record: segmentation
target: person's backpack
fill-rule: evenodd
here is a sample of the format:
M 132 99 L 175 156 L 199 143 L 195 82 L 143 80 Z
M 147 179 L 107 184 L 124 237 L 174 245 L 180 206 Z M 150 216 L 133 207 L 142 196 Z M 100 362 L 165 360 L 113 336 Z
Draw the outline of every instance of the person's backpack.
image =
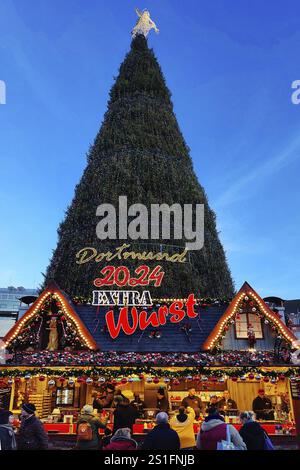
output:
M 92 427 L 90 423 L 86 421 L 83 421 L 85 422 L 81 422 L 78 426 L 77 433 L 77 441 L 91 441 L 93 438 L 93 432 Z

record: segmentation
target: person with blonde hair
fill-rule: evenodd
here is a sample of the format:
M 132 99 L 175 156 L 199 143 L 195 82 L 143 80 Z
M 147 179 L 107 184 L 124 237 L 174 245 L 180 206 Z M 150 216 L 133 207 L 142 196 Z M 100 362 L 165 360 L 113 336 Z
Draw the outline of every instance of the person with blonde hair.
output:
M 265 450 L 265 438 L 266 434 L 264 430 L 260 424 L 255 420 L 255 414 L 251 411 L 245 411 L 240 414 L 240 419 L 242 426 L 239 433 L 246 445 L 248 450 Z

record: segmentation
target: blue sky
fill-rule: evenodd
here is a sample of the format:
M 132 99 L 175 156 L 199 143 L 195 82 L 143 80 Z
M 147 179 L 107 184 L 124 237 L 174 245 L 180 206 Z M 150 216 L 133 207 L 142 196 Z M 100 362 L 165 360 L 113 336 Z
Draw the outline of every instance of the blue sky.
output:
M 73 195 L 86 163 L 86 154 L 101 124 L 113 78 L 130 45 L 130 32 L 136 21 L 134 7 L 148 8 L 160 31 L 160 35 L 150 34 L 149 44 L 154 48 L 172 94 L 176 114 L 191 153 L 197 175 L 208 195 L 210 204 L 217 214 L 218 225 L 237 289 L 246 280 L 262 295 L 276 295 L 286 298 L 300 298 L 300 189 L 300 107 L 291 103 L 291 83 L 299 78 L 300 4 L 296 1 L 275 2 L 270 0 L 205 0 L 150 0 L 146 2 L 126 0 L 105 1 L 95 0 L 0 0 L 0 79 L 5 81 L 7 88 L 7 105 L 0 105 L 0 202 L 1 223 L 0 240 L 0 284 L 33 287 L 39 284 L 57 240 L 56 230 Z

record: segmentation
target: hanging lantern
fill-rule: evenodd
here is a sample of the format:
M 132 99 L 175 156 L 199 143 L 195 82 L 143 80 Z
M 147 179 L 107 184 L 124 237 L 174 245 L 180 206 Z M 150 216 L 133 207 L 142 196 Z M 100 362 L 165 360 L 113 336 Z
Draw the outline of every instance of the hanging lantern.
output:
M 90 384 L 93 383 L 93 379 L 90 377 L 89 376 L 86 380 L 86 384 Z
M 121 381 L 122 384 L 126 384 L 127 382 L 127 378 L 122 378 Z
M 56 384 L 55 380 L 51 379 L 48 381 L 48 386 L 51 387 L 55 386 Z
M 167 377 L 166 377 L 163 379 L 165 383 L 169 383 L 170 381 L 171 380 Z
M 45 381 L 45 376 L 41 375 L 40 377 L 39 375 L 39 381 L 41 382 Z
M 160 381 L 161 380 L 157 377 L 154 377 L 153 382 L 153 383 L 158 384 Z

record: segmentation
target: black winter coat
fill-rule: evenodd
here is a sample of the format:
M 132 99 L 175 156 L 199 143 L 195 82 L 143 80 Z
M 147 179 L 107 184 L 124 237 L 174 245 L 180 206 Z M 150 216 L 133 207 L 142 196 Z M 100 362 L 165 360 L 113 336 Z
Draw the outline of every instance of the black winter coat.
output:
M 255 421 L 251 421 L 243 425 L 239 432 L 247 447 L 247 450 L 264 450 L 265 438 L 265 432 L 262 427 L 259 423 Z
M 146 437 L 141 447 L 142 449 L 147 450 L 176 450 L 180 449 L 180 440 L 177 432 L 170 428 L 170 426 L 167 422 L 156 426 L 154 428 Z
M 119 404 L 121 405 L 118 405 L 114 412 L 114 420 L 113 433 L 115 433 L 117 429 L 124 428 L 130 428 L 132 432 L 132 429 L 133 425 L 135 421 L 139 416 L 138 410 L 129 404 L 127 405 Z
M 48 437 L 40 420 L 34 415 L 33 415 L 28 418 L 23 420 L 21 424 L 18 439 L 18 449 L 23 450 L 34 450 L 38 449 L 41 450 L 48 449 Z

